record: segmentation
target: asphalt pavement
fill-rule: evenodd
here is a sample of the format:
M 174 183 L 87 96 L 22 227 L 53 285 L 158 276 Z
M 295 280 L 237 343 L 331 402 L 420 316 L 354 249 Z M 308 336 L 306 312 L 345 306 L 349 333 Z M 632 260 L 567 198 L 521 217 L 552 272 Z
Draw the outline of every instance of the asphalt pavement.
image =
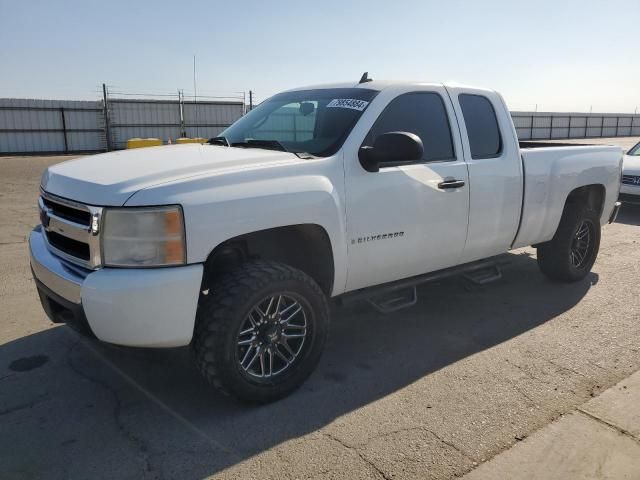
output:
M 29 269 L 26 236 L 37 221 L 36 201 L 40 174 L 46 166 L 64 159 L 57 157 L 0 158 L 0 479 L 83 479 L 90 478 L 159 479 L 246 478 L 277 479 L 311 478 L 436 479 L 466 475 L 516 445 L 571 415 L 577 415 L 576 409 L 640 369 L 640 208 L 624 207 L 616 223 L 604 228 L 600 254 L 592 273 L 583 282 L 567 285 L 550 283 L 538 271 L 533 248 L 512 251 L 502 280 L 484 287 L 471 286 L 458 278 L 420 287 L 418 305 L 385 317 L 363 304 L 334 310 L 330 339 L 318 369 L 299 391 L 278 403 L 259 407 L 246 407 L 218 394 L 198 377 L 188 349 L 150 350 L 122 348 L 82 339 L 66 326 L 52 325 L 41 310 Z

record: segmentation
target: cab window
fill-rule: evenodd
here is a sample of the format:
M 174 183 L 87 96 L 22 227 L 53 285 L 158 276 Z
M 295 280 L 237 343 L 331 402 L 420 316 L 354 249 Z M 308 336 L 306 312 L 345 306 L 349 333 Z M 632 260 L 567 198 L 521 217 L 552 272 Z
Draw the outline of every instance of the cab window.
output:
M 489 99 L 481 95 L 461 94 L 459 97 L 459 101 L 462 111 L 469 141 L 472 159 L 494 158 L 500 156 L 502 149 L 502 141 L 498 124 L 494 108 Z
M 440 95 L 433 92 L 413 92 L 401 95 L 392 100 L 380 115 L 366 137 L 363 145 L 372 146 L 377 136 L 385 133 L 402 131 L 415 134 L 422 140 L 424 148 L 423 158 L 418 162 L 449 161 L 455 159 L 452 137 L 448 117 L 444 103 Z

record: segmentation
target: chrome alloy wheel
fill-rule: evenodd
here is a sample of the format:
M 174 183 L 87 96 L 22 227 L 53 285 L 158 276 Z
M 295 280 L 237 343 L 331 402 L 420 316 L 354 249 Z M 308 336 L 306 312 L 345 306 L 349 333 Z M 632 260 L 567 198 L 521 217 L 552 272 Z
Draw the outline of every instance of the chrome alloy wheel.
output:
M 237 338 L 236 356 L 240 369 L 246 374 L 255 378 L 268 380 L 290 368 L 302 352 L 309 328 L 306 311 L 299 302 L 287 294 L 276 294 L 262 300 L 252 307 L 240 328 Z
M 570 257 L 571 264 L 576 268 L 580 268 L 586 264 L 589 260 L 591 247 L 592 247 L 593 231 L 593 227 L 592 223 L 584 219 L 579 225 L 577 229 L 571 244 Z

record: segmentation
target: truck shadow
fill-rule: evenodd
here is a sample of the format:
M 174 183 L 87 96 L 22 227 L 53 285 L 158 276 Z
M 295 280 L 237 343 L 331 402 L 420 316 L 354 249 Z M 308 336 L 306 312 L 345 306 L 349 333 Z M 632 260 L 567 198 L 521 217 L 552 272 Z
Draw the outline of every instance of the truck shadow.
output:
M 330 338 L 319 368 L 299 391 L 278 403 L 257 407 L 242 405 L 224 397 L 203 383 L 192 365 L 188 349 L 150 350 L 118 348 L 80 339 L 66 327 L 57 327 L 0 346 L 0 478 L 67 478 L 73 476 L 97 478 L 138 478 L 147 474 L 161 478 L 199 479 L 223 470 L 286 441 L 317 431 L 341 416 L 383 398 L 448 365 L 536 328 L 576 305 L 599 278 L 594 272 L 582 282 L 568 285 L 552 284 L 539 274 L 535 259 L 526 254 L 509 254 L 511 263 L 505 270 L 503 280 L 485 287 L 468 287 L 460 278 L 422 286 L 418 306 L 384 317 L 366 306 L 335 309 Z M 45 364 L 35 360 L 33 369 L 15 369 L 15 360 L 39 354 L 48 358 Z
M 619 223 L 636 226 L 640 226 L 640 205 L 632 204 L 623 204 L 621 209 L 616 219 L 616 223 Z

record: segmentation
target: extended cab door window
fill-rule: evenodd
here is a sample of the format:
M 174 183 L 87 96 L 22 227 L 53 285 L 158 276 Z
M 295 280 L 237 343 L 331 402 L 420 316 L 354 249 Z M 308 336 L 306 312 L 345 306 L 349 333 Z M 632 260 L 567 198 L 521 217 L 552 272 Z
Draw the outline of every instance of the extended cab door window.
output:
M 469 175 L 469 218 L 467 239 L 461 261 L 465 263 L 499 254 L 509 250 L 518 229 L 523 190 L 522 165 L 516 135 L 509 112 L 502 98 L 495 92 L 459 86 L 446 87 L 453 101 L 460 128 Z
M 364 140 L 363 145 L 371 146 L 377 136 L 385 133 L 403 131 L 415 134 L 423 141 L 424 153 L 420 162 L 450 161 L 455 159 L 452 137 L 444 102 L 439 94 L 430 92 L 414 92 L 400 95 L 389 103 L 380 115 Z
M 502 141 L 495 111 L 492 104 L 486 97 L 480 95 L 464 94 L 460 94 L 459 100 L 467 130 L 472 159 L 494 158 L 500 156 L 502 149 Z

